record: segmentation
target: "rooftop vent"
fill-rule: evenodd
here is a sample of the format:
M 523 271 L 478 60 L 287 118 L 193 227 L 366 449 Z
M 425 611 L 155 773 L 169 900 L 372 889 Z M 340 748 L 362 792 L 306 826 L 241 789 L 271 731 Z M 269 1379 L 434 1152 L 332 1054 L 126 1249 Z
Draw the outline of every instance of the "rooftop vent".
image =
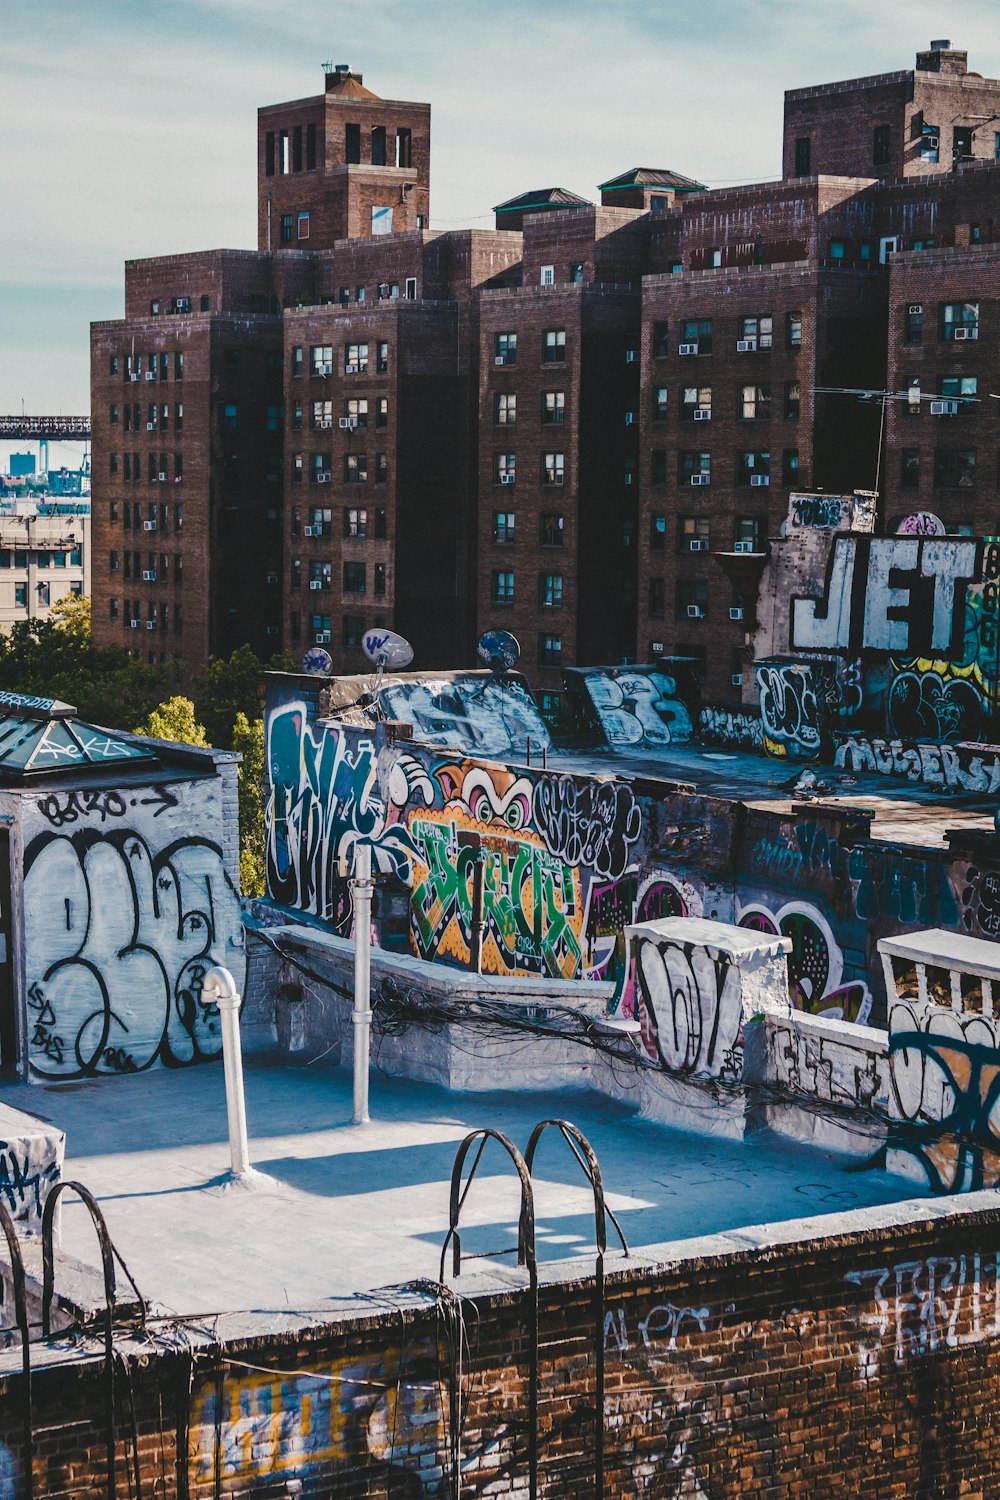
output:
M 951 49 L 951 43 L 950 39 L 937 39 L 931 41 L 930 46 L 932 51 L 947 51 Z

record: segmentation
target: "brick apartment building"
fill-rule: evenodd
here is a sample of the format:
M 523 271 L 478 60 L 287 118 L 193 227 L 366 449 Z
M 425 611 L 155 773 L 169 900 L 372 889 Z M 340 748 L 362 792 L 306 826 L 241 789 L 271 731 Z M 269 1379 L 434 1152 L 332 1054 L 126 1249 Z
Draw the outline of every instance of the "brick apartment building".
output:
M 378 99 L 349 68 L 328 69 L 323 95 L 261 110 L 258 129 L 258 248 L 155 259 L 126 265 L 126 319 L 93 326 L 94 619 L 99 636 L 157 658 L 176 653 L 195 663 L 247 640 L 262 654 L 326 643 L 339 671 L 361 670 L 360 635 L 372 624 L 393 626 L 412 640 L 422 667 L 471 664 L 477 633 L 492 625 L 513 629 L 546 713 L 559 713 L 562 667 L 680 655 L 696 660 L 710 698 L 738 697 L 755 579 L 792 489 L 880 487 L 883 526 L 916 509 L 934 511 L 950 529 L 1000 530 L 995 409 L 1000 308 L 1000 83 L 968 73 L 966 55 L 941 41 L 917 57 L 916 69 L 786 94 L 782 181 L 712 191 L 670 168 L 633 168 L 602 184 L 600 206 L 560 187 L 531 190 L 498 206 L 496 231 L 429 229 L 430 107 Z M 885 391 L 913 393 L 898 401 L 853 394 Z

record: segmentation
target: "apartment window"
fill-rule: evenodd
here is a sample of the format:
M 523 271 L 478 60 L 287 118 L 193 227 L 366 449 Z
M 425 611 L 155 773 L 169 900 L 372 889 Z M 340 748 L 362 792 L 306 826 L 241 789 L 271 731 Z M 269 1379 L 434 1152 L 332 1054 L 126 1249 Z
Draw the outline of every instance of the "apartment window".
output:
M 752 352 L 771 348 L 773 343 L 773 317 L 769 315 L 743 317 L 739 321 L 739 343 L 750 343 L 752 348 L 740 352 Z
M 15 607 L 27 608 L 27 583 L 15 583 Z
M 971 414 L 977 401 L 978 380 L 973 376 L 952 376 L 939 379 L 939 394 L 944 398 L 959 401 L 959 414 Z
M 179 533 L 183 527 L 183 503 L 175 503 L 173 508 L 174 514 L 174 530 Z
M 328 376 L 332 374 L 333 368 L 333 349 L 331 345 L 310 346 L 310 371 L 313 376 Z
M 386 540 L 388 535 L 387 526 L 387 510 L 383 507 L 378 507 L 375 511 L 375 522 L 374 535 L 376 540 Z
M 157 482 L 158 469 L 157 456 L 154 452 L 150 452 L 147 457 L 148 468 L 147 469 L 147 475 L 148 483 L 152 484 Z M 139 478 L 137 472 L 135 477 Z
M 693 484 L 708 485 L 711 478 L 711 456 L 710 452 L 685 450 L 678 453 L 678 483 L 682 485 Z
M 915 490 L 919 488 L 920 471 L 920 450 L 916 448 L 903 448 L 901 454 L 900 488 L 910 490 Z
M 375 413 L 375 425 L 376 429 L 384 429 L 388 427 L 389 413 L 389 407 L 388 398 L 384 397 L 376 398 Z
M 953 149 L 952 154 L 953 164 L 956 168 L 963 161 L 971 160 L 973 156 L 973 128 L 969 126 L 954 126 L 953 131 Z
M 682 388 L 680 395 L 680 420 L 689 422 L 704 419 L 703 413 L 711 414 L 712 402 L 712 389 L 708 386 Z
M 844 260 L 846 256 L 846 242 L 842 240 L 833 240 L 829 242 L 828 256 L 832 260 Z
M 301 590 L 302 576 L 301 560 L 297 558 L 291 559 L 290 572 L 290 585 L 293 590 Z
M 119 519 L 119 506 L 117 501 L 113 501 L 109 503 L 109 522 L 113 524 L 117 523 Z M 127 523 L 128 507 L 126 504 L 126 525 Z
M 782 482 L 785 487 L 793 487 L 799 483 L 799 455 L 797 449 L 784 449 L 782 457 Z
M 119 571 L 119 553 L 115 550 L 111 550 L 109 553 L 109 571 Z
M 176 451 L 173 456 L 174 474 L 174 479 L 175 483 L 181 483 L 183 480 L 183 455 Z
M 788 347 L 792 349 L 800 347 L 802 340 L 802 316 L 800 312 L 791 312 L 786 315 L 786 342 Z
M 173 427 L 175 433 L 181 433 L 183 429 L 184 408 L 181 402 L 174 403 Z
M 493 604 L 505 604 L 512 603 L 514 599 L 514 572 L 510 570 L 492 570 L 492 588 L 491 595 Z
M 949 341 L 978 340 L 979 314 L 979 302 L 963 302 L 940 304 L 940 334 L 943 339 Z
M 874 126 L 872 141 L 872 160 L 874 166 L 885 166 L 889 164 L 891 156 L 891 126 L 884 124 Z
M 371 128 L 371 164 L 375 166 L 385 166 L 387 160 L 386 153 L 387 143 L 385 126 L 378 125 Z
M 584 280 L 584 263 L 579 262 L 571 264 L 570 271 L 570 281 L 574 284 L 582 284 Z
M 364 618 L 351 615 L 345 615 L 342 620 L 342 645 L 348 649 L 355 649 L 361 647 L 365 627 Z M 329 617 L 324 616 L 326 623 L 326 638 L 329 639 Z
M 783 408 L 785 420 L 798 420 L 800 415 L 800 407 L 801 399 L 800 382 L 795 380 L 785 382 L 784 389 L 784 404 Z
M 563 576 L 559 574 L 539 574 L 539 607 L 545 609 L 561 609 L 563 604 Z
M 410 128 L 402 127 L 396 129 L 396 139 L 395 162 L 396 167 L 407 169 L 412 167 L 412 133 Z
M 760 517 L 744 517 L 737 517 L 734 532 L 734 540 L 738 550 L 759 553 L 763 550 L 763 540 L 765 529 L 764 519 Z
M 361 160 L 361 128 L 359 123 L 345 123 L 345 164 L 359 164 Z
M 707 263 L 710 268 L 721 268 L 722 264 L 722 251 L 720 247 L 713 247 L 708 250 L 708 259 Z
M 306 128 L 306 170 L 315 170 L 317 163 L 316 145 L 317 135 L 315 123 L 309 123 Z
M 665 321 L 656 321 L 653 326 L 653 356 L 659 358 L 665 357 L 670 353 L 669 338 L 669 324 Z
M 663 618 L 665 611 L 665 589 L 664 580 L 659 577 L 650 577 L 648 583 L 648 614 L 655 618 Z
M 565 455 L 561 452 L 550 452 L 543 455 L 541 470 L 541 480 L 544 485 L 560 485 L 564 484 L 565 462 Z
M 652 413 L 654 421 L 661 422 L 667 420 L 669 411 L 669 393 L 667 387 L 659 387 L 653 389 L 653 408 Z
M 375 455 L 375 481 L 376 485 L 384 485 L 388 483 L 388 457 L 386 453 L 378 451 Z
M 565 361 L 566 345 L 566 335 L 564 330 L 548 330 L 543 333 L 542 358 L 545 363 L 561 362 Z
M 513 425 L 516 421 L 516 408 L 517 398 L 515 393 L 496 393 L 494 397 L 494 425 Z
M 356 286 L 355 291 L 355 300 L 359 303 L 366 301 L 366 290 L 364 286 Z
M 540 285 L 546 287 L 554 285 L 555 279 L 555 269 L 553 265 L 545 265 L 540 268 Z
M 345 593 L 366 593 L 366 562 L 344 561 L 343 566 L 343 587 Z
M 116 375 L 119 373 L 120 365 L 120 360 L 118 355 L 109 355 L 109 375 Z
M 938 126 L 925 121 L 921 125 L 920 146 L 920 156 L 922 160 L 934 163 L 938 163 L 940 159 L 940 132 Z
M 794 156 L 794 176 L 799 177 L 810 176 L 811 167 L 811 140 L 808 136 L 795 139 Z
M 514 485 L 516 477 L 516 455 L 512 453 L 498 453 L 494 453 L 494 483 Z
M 239 419 L 238 408 L 235 403 L 225 403 L 223 411 L 223 426 L 226 431 L 237 431 L 239 426 Z
M 676 614 L 678 619 L 693 619 L 704 618 L 707 613 L 708 601 L 708 587 L 706 583 L 699 580 L 684 579 L 677 582 Z
M 690 319 L 681 321 L 679 333 L 680 337 L 680 347 L 701 354 L 708 354 L 712 352 L 713 332 L 712 319 Z
M 119 455 L 116 453 L 109 453 L 109 475 L 117 475 L 119 471 Z
M 293 234 L 293 216 L 289 213 L 280 215 L 279 228 L 280 243 L 287 244 L 292 242 Z
M 351 343 L 344 346 L 344 368 L 345 374 L 352 375 L 367 373 L 369 360 L 369 347 L 367 343 Z
M 292 463 L 291 476 L 293 484 L 301 484 L 303 475 L 304 461 L 304 456 L 300 451 L 292 454 Z
M 191 310 L 191 300 L 189 296 L 174 297 L 171 305 L 172 311 L 176 314 L 189 314 Z
M 330 453 L 312 453 L 310 460 L 310 477 L 312 483 L 330 483 L 332 476 L 332 461 Z
M 653 486 L 661 487 L 666 484 L 667 472 L 667 457 L 666 450 L 656 449 L 651 452 L 650 481 Z
M 541 514 L 539 532 L 541 547 L 562 547 L 564 536 L 564 517 L 562 513 L 545 512 Z
M 109 598 L 109 618 L 114 620 L 119 618 L 119 602 L 117 598 Z
M 311 591 L 329 591 L 332 587 L 332 566 L 331 562 L 315 561 L 309 561 L 309 585 Z
M 376 371 L 380 373 L 384 373 L 388 371 L 389 359 L 389 344 L 385 341 L 377 343 Z
M 542 398 L 541 420 L 543 425 L 562 425 L 564 421 L 565 409 L 565 393 L 561 391 L 548 391 L 543 393 Z
M 492 539 L 494 543 L 501 544 L 513 543 L 515 539 L 515 513 L 508 511 L 494 511 L 493 518 Z
M 368 482 L 368 464 L 367 455 L 362 453 L 344 454 L 344 484 L 362 484 Z
M 710 523 L 708 518 L 702 517 L 687 516 L 678 518 L 678 551 L 682 553 L 708 551 L 710 540 Z
M 934 454 L 934 485 L 938 488 L 972 488 L 975 483 L 976 450 L 962 450 L 937 448 Z
M 384 596 L 386 592 L 386 566 L 382 563 L 376 563 L 373 567 L 373 591 L 376 596 Z
M 332 534 L 332 508 L 312 507 L 310 511 L 310 529 L 313 536 L 319 538 L 329 538 Z
M 754 485 L 755 479 L 759 488 L 769 484 L 770 468 L 770 454 L 766 451 L 754 450 L 756 451 L 743 451 L 737 454 L 737 483 L 741 485 Z
M 291 349 L 291 373 L 292 377 L 300 377 L 303 373 L 303 350 L 302 346 L 293 346 Z M 329 352 L 332 357 L 332 349 Z
M 561 636 L 552 634 L 541 634 L 539 638 L 539 665 L 557 667 L 561 666 Z
M 749 421 L 770 419 L 771 413 L 771 389 L 769 384 L 746 384 L 741 387 L 740 404 L 740 416 L 742 420 Z
M 357 429 L 367 429 L 368 421 L 369 404 L 367 398 L 348 398 L 344 404 L 344 417 Z
M 516 363 L 517 347 L 517 332 L 505 332 L 494 335 L 494 359 L 496 364 L 505 365 L 512 365 Z
M 665 550 L 666 528 L 666 516 L 662 514 L 653 514 L 650 518 L 649 541 L 650 550 L 661 552 Z
M 368 532 L 368 511 L 364 508 L 345 508 L 343 515 L 343 534 L 345 539 L 366 539 Z

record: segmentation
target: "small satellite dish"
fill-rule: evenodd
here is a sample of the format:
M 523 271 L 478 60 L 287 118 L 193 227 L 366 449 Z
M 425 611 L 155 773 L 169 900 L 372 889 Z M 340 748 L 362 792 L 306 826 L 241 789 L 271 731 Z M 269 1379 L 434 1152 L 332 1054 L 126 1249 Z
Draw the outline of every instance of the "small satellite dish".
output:
M 376 627 L 366 631 L 362 639 L 362 649 L 370 661 L 381 670 L 388 668 L 392 670 L 402 669 L 410 664 L 414 654 L 412 646 L 404 637 L 388 629 Z
M 327 675 L 331 673 L 333 664 L 331 655 L 321 647 L 315 646 L 308 649 L 304 654 L 302 660 L 302 668 L 304 672 L 314 674 Z
M 488 630 L 480 637 L 477 647 L 477 654 L 480 660 L 497 677 L 501 677 L 516 666 L 520 656 L 520 645 L 512 634 L 503 630 Z

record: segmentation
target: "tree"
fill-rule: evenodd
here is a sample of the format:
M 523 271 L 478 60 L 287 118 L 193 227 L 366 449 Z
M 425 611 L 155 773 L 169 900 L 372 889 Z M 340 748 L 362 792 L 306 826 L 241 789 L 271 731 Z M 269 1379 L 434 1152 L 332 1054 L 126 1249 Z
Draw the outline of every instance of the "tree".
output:
M 203 722 L 212 743 L 223 748 L 233 748 L 234 727 L 239 714 L 251 721 L 261 716 L 262 708 L 263 681 L 265 670 L 294 670 L 293 665 L 286 655 L 275 656 L 265 665 L 247 644 L 233 652 L 228 659 L 212 657 L 200 670 L 194 682 L 192 693 L 199 719 Z
M 143 722 L 136 726 L 134 733 L 147 737 L 203 747 L 208 747 L 204 726 L 196 721 L 194 702 L 184 696 L 174 696 L 151 711 Z
M 236 717 L 232 735 L 233 747 L 243 758 L 238 773 L 239 826 L 240 830 L 240 883 L 244 896 L 262 896 L 265 892 L 265 821 L 264 788 L 265 777 L 264 724 L 261 718 L 248 719 L 241 711 Z

